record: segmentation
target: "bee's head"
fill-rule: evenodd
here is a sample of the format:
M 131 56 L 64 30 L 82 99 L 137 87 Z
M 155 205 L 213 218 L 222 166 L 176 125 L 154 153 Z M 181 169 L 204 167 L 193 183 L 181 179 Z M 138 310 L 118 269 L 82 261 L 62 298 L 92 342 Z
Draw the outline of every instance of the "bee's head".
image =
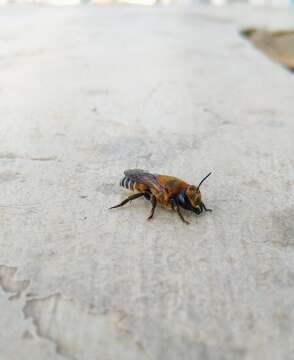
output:
M 193 208 L 195 208 L 201 204 L 201 194 L 199 189 L 202 184 L 211 174 L 211 171 L 209 174 L 204 177 L 201 181 L 198 186 L 190 185 L 188 187 L 186 191 L 186 194 Z
M 201 202 L 201 194 L 199 188 L 193 185 L 190 185 L 186 190 L 186 195 L 188 198 L 191 204 L 194 208 L 198 206 Z
M 201 194 L 199 189 L 201 185 L 211 173 L 210 173 L 200 182 L 199 186 L 189 185 L 186 190 L 182 190 L 178 195 L 177 198 L 179 203 L 181 207 L 187 210 L 190 210 L 196 213 L 196 214 L 200 214 L 202 210 L 202 206 L 203 204 L 201 198 Z

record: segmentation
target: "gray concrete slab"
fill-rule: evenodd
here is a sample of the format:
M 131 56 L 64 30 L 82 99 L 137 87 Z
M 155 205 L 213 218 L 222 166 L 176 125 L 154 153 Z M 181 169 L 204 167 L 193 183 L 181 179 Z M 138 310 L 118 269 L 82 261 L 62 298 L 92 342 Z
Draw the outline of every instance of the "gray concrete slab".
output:
M 294 355 L 294 271 L 293 180 L 294 76 L 268 59 L 240 36 L 236 22 L 212 21 L 187 8 L 86 7 L 66 8 L 28 7 L 12 7 L 1 8 L 0 19 L 0 223 L 0 295 L 1 311 L 0 334 L 0 360 L 79 359 L 83 360 L 144 359 L 255 360 L 259 359 L 292 360 Z M 159 173 L 175 175 L 195 184 L 210 170 L 214 173 L 203 186 L 204 201 L 215 211 L 198 217 L 186 214 L 191 224 L 187 227 L 171 212 L 159 208 L 152 222 L 145 221 L 151 206 L 141 199 L 113 212 L 106 209 L 125 197 L 127 192 L 117 186 L 124 170 L 138 166 Z

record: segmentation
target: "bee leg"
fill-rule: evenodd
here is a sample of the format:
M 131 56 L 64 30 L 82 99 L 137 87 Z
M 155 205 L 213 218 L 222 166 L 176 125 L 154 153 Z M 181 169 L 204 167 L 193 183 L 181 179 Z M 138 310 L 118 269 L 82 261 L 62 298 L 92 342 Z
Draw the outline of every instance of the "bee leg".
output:
M 180 211 L 180 209 L 177 205 L 176 210 L 177 212 L 182 221 L 186 224 L 188 224 L 190 223 L 186 220 L 185 219 Z
M 153 194 L 150 200 L 152 204 L 152 207 L 150 215 L 147 219 L 148 220 L 152 219 L 157 203 L 156 197 Z
M 146 200 L 150 200 L 151 199 L 151 195 L 150 192 L 146 192 L 148 191 L 144 192 L 144 196 Z
M 199 207 L 192 208 L 194 209 L 192 211 L 198 215 L 200 215 L 202 213 L 203 209 L 200 205 Z
M 144 193 L 137 193 L 135 194 L 130 196 L 126 199 L 122 201 L 122 202 L 117 205 L 110 207 L 109 209 L 117 208 L 122 206 L 129 202 L 129 201 L 133 200 L 142 196 L 144 196 Z
M 190 223 L 186 220 L 185 219 L 182 214 L 176 200 L 174 199 L 172 199 L 171 206 L 172 204 L 172 209 L 176 211 L 181 219 L 185 224 L 189 224 Z
M 205 203 L 201 203 L 203 209 L 207 212 L 207 211 L 212 212 L 212 209 L 205 208 L 207 207 L 203 204 Z

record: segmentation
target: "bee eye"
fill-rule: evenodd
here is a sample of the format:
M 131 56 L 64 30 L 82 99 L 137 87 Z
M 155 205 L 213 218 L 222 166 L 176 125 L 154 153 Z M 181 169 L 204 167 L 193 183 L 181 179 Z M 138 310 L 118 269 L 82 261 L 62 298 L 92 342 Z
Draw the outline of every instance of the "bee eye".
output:
M 184 194 L 183 193 L 179 193 L 178 196 L 178 200 L 181 204 L 184 203 L 185 199 L 184 201 Z
M 177 198 L 181 207 L 185 209 L 190 210 L 193 208 L 191 204 L 191 200 L 187 193 L 185 191 L 181 191 L 177 196 Z

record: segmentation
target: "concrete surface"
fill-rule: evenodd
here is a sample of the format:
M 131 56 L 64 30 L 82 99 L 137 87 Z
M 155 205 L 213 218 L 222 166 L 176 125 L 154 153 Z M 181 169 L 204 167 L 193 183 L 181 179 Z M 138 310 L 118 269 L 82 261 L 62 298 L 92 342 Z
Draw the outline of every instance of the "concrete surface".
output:
M 293 191 L 294 181 L 293 108 L 294 78 L 292 74 L 271 61 L 240 36 L 236 22 L 213 20 L 189 9 L 118 7 L 90 7 L 59 8 L 10 6 L 0 9 L 0 222 L 0 309 L 0 360 L 57 360 L 68 359 L 95 360 L 131 359 L 190 360 L 293 360 L 294 354 L 294 227 Z M 127 193 L 117 185 L 125 168 L 140 167 L 156 172 L 178 176 L 196 184 L 209 170 L 214 172 L 202 189 L 205 203 L 215 211 L 198 217 L 186 214 L 192 225 L 186 226 L 171 212 L 158 209 L 152 222 L 146 222 L 151 205 L 140 199 L 125 208 L 110 211 L 106 209 L 125 197 Z

